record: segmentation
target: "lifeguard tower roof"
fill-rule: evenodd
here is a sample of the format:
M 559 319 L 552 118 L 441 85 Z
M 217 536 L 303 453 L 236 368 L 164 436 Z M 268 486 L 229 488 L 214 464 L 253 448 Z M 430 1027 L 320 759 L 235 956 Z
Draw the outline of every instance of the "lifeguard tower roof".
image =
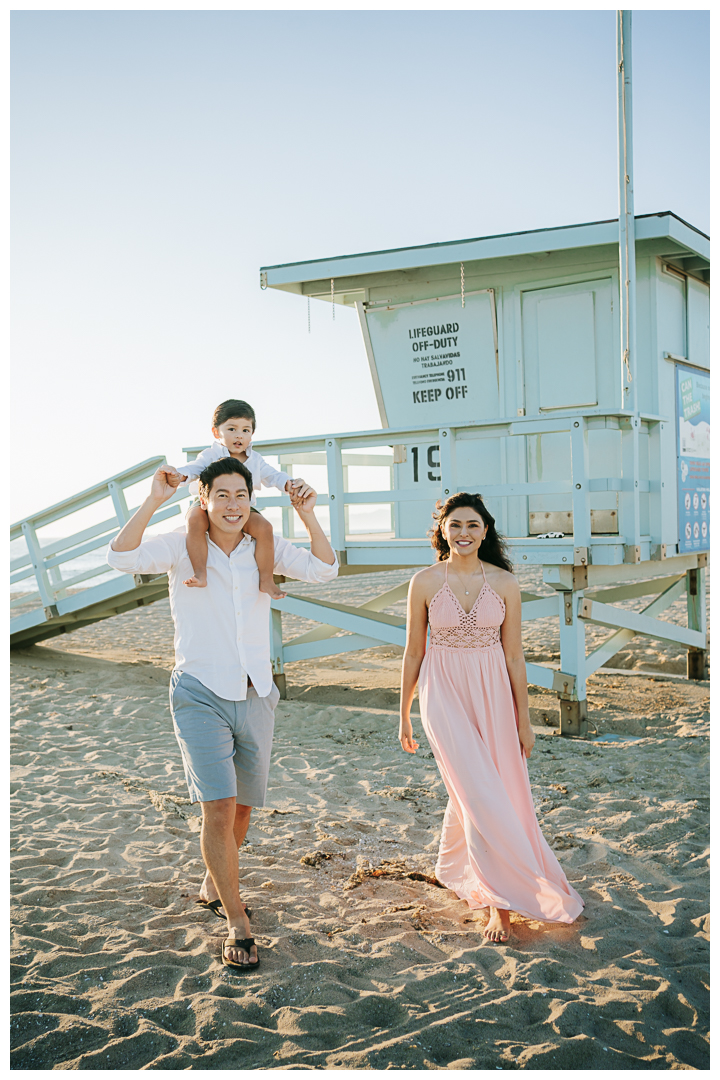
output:
M 384 284 L 383 274 L 410 275 L 414 284 L 424 268 L 492 261 L 527 259 L 531 262 L 579 249 L 595 249 L 599 259 L 616 253 L 618 241 L 618 218 L 594 222 L 494 235 L 453 241 L 316 259 L 261 267 L 261 285 L 324 300 L 332 298 L 330 281 L 334 279 L 333 298 L 336 303 L 352 305 L 360 299 L 367 299 L 368 277 L 373 276 L 372 286 Z M 636 247 L 637 255 L 656 255 L 703 280 L 709 280 L 709 236 L 669 211 L 635 217 Z

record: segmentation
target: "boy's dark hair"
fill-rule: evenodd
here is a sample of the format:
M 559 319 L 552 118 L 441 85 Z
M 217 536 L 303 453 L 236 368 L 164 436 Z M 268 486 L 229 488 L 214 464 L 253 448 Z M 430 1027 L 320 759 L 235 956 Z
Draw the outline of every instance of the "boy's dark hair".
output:
M 248 418 L 252 423 L 252 428 L 254 433 L 256 425 L 256 419 L 254 409 L 245 401 L 238 399 L 229 399 L 218 405 L 214 412 L 211 427 L 217 428 L 228 420 L 234 418 Z
M 232 457 L 228 456 L 211 463 L 199 474 L 199 492 L 203 498 L 207 499 L 215 479 L 220 476 L 236 473 L 245 478 L 249 496 L 252 496 L 253 486 L 252 474 L 245 464 Z

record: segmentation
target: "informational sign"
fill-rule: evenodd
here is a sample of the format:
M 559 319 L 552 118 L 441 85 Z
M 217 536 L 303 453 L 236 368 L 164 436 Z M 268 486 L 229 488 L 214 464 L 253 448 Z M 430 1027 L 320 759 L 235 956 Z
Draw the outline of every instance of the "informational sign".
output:
M 365 315 L 389 427 L 469 422 L 498 417 L 498 383 L 493 326 L 492 293 L 466 295 L 464 309 L 459 297 L 370 310 Z
M 677 364 L 676 373 L 679 549 L 680 553 L 709 549 L 710 537 L 710 400 L 709 373 Z

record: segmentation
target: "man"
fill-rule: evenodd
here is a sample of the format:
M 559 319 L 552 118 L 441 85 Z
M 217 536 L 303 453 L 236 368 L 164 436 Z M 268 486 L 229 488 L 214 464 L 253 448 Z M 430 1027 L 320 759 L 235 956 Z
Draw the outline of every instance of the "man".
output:
M 269 595 L 260 592 L 253 540 L 242 531 L 251 511 L 252 475 L 244 464 L 228 456 L 210 464 L 199 476 L 201 503 L 209 518 L 206 589 L 187 589 L 182 582 L 192 573 L 184 529 L 141 540 L 152 514 L 172 495 L 179 479 L 163 466 L 154 475 L 150 495 L 111 544 L 106 559 L 113 568 L 136 574 L 168 573 L 171 608 L 175 627 L 175 663 L 170 686 L 171 709 L 191 800 L 202 805 L 201 851 L 207 871 L 199 897 L 222 918 L 217 908 L 222 904 L 229 934 L 222 947 L 223 964 L 243 973 L 258 967 L 257 953 L 238 886 L 238 850 L 246 834 L 253 806 L 264 806 L 278 692 L 273 683 L 270 658 Z M 316 493 L 307 484 L 291 492 L 291 500 L 310 537 L 310 551 L 296 547 L 281 537 L 274 537 L 276 572 L 312 583 L 330 580 L 338 574 L 337 558 L 315 516 Z

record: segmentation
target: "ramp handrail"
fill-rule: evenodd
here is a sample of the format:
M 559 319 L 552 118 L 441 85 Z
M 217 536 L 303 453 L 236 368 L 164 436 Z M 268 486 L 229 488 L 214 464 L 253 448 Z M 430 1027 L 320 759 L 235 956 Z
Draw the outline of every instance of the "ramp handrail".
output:
M 11 561 L 11 585 L 34 576 L 37 590 L 11 600 L 11 609 L 39 600 L 48 619 L 57 614 L 56 603 L 67 597 L 69 589 L 94 577 L 108 573 L 110 568 L 103 564 L 64 579 L 59 567 L 89 552 L 107 545 L 138 508 L 128 508 L 125 496 L 126 489 L 151 476 L 167 460 L 163 455 L 144 461 L 65 500 L 13 524 L 10 533 L 11 540 L 25 537 L 27 552 Z M 116 513 L 109 519 L 43 546 L 37 535 L 39 529 L 110 497 Z M 156 524 L 180 512 L 179 501 L 187 496 L 186 488 L 175 494 L 152 518 L 150 524 Z M 92 588 L 87 588 L 88 603 L 92 603 Z

